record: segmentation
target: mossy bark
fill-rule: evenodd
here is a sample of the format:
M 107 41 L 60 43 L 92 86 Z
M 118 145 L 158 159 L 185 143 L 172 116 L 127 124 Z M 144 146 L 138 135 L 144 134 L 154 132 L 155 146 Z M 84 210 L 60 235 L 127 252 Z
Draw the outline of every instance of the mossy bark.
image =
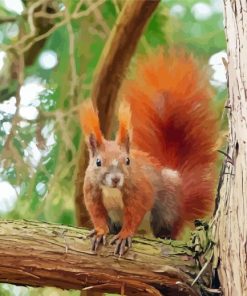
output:
M 183 242 L 147 239 L 138 237 L 133 239 L 133 247 L 121 258 L 113 255 L 114 246 L 101 247 L 97 255 L 90 250 L 90 241 L 87 237 L 88 231 L 83 229 L 37 222 L 21 221 L 0 221 L 0 282 L 34 286 L 52 286 L 67 289 L 89 289 L 97 291 L 112 292 L 129 295 L 200 295 L 197 285 L 191 287 L 191 283 L 198 273 L 199 269 L 190 247 Z

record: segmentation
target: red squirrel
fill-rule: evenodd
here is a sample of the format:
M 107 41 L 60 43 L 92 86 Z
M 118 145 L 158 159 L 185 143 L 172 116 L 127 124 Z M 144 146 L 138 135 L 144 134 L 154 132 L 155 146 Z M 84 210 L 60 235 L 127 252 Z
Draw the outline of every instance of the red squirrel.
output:
M 105 243 L 107 234 L 114 231 L 114 225 L 121 224 L 120 228 L 112 241 L 116 243 L 115 254 L 122 255 L 131 244 L 131 240 L 144 218 L 148 217 L 150 226 L 155 236 L 163 238 L 176 238 L 186 224 L 209 213 L 212 207 L 215 178 L 216 146 L 218 132 L 216 115 L 212 107 L 211 93 L 207 78 L 193 57 L 182 52 L 178 53 L 172 52 L 166 55 L 158 51 L 153 54 L 140 60 L 137 64 L 137 79 L 124 81 L 121 91 L 124 103 L 120 106 L 118 119 L 119 127 L 115 140 L 111 141 L 104 139 L 100 129 L 98 115 L 91 102 L 84 104 L 81 109 L 80 116 L 81 125 L 85 135 L 90 157 L 84 180 L 84 201 L 94 226 L 92 249 L 96 251 L 100 243 Z

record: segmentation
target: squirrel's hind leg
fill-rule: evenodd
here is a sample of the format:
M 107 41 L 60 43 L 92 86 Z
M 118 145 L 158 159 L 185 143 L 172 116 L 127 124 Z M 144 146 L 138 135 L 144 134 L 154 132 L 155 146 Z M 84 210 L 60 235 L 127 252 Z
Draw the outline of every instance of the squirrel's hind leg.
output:
M 156 189 L 153 208 L 152 207 L 151 214 L 150 223 L 154 236 L 164 238 L 170 238 L 174 239 L 176 235 L 177 231 L 177 224 L 181 217 L 181 179 L 177 171 L 168 168 L 164 168 L 161 172 L 161 179 Z
M 151 211 L 150 222 L 151 228 L 154 235 L 156 237 L 167 239 L 171 238 L 172 230 L 172 226 L 168 224 L 166 224 L 163 218 L 164 213 L 163 212 L 162 210 L 163 206 L 161 202 L 162 201 L 157 200 L 154 205 Z

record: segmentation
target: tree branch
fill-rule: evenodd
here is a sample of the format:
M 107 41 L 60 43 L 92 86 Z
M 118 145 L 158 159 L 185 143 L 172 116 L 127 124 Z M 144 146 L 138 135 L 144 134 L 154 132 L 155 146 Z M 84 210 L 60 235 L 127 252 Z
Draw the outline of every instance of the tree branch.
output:
M 47 20 L 49 14 L 51 16 L 56 14 L 56 10 L 53 6 L 53 2 L 47 0 L 44 7 L 40 4 L 33 12 L 35 32 L 36 36 L 42 35 L 51 30 L 54 26 L 54 20 Z M 16 69 L 16 63 L 15 56 L 23 54 L 22 45 L 24 44 L 18 43 L 17 44 L 8 46 L 10 51 L 14 52 L 12 64 L 10 71 L 11 71 L 9 79 L 0 87 L 0 102 L 7 100 L 12 96 L 15 96 L 18 90 L 18 85 L 16 82 L 18 72 Z M 30 48 L 25 52 L 24 57 L 25 67 L 33 65 L 39 54 L 43 48 L 47 39 L 46 38 L 34 43 L 32 39 L 29 44 Z M 20 18 L 16 17 L 6 17 L 0 19 L 0 24 L 7 22 L 13 21 L 19 22 L 19 26 L 22 36 L 19 36 L 18 40 L 22 40 L 22 38 L 26 38 L 26 34 L 23 34 L 24 29 L 23 28 L 27 18 L 27 12 L 25 12 Z M 40 16 L 36 20 L 35 15 L 40 13 L 42 12 L 46 14 L 46 16 Z M 29 5 L 35 4 L 31 0 Z
M 15 16 L 3 16 L 5 17 L 0 17 L 0 25 L 2 24 L 9 23 L 13 23 L 17 21 L 17 17 Z
M 115 104 L 117 96 L 119 90 L 127 68 L 135 50 L 144 28 L 151 15 L 159 3 L 159 0 L 147 1 L 144 0 L 140 1 L 126 1 L 124 6 L 120 14 L 112 31 L 108 41 L 105 46 L 95 73 L 92 91 L 92 98 L 98 107 L 101 126 L 102 131 L 106 138 L 109 138 L 111 130 L 112 121 L 115 108 Z
M 197 289 L 190 286 L 192 279 L 198 271 L 193 256 L 186 255 L 192 253 L 185 243 L 160 240 L 154 240 L 138 238 L 134 238 L 132 249 L 122 258 L 114 257 L 113 252 L 113 247 L 108 246 L 101 249 L 97 255 L 90 251 L 90 241 L 86 238 L 87 230 L 76 228 L 35 222 L 21 221 L 0 221 L 0 282 L 34 286 L 53 286 L 65 289 L 90 289 L 98 291 L 123 293 L 129 295 L 162 295 L 161 293 L 168 295 L 200 295 Z

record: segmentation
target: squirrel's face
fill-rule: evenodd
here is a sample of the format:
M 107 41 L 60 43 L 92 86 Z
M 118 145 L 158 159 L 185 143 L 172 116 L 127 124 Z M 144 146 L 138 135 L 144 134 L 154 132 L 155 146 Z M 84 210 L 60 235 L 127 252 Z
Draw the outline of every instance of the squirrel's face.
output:
M 115 141 L 106 141 L 105 139 L 101 145 L 96 145 L 95 138 L 91 137 L 89 144 L 90 159 L 88 168 L 92 181 L 103 186 L 111 188 L 116 188 L 120 189 L 124 186 L 125 180 L 129 177 L 130 171 L 130 166 L 129 149 L 126 149 L 126 145 L 120 145 Z

